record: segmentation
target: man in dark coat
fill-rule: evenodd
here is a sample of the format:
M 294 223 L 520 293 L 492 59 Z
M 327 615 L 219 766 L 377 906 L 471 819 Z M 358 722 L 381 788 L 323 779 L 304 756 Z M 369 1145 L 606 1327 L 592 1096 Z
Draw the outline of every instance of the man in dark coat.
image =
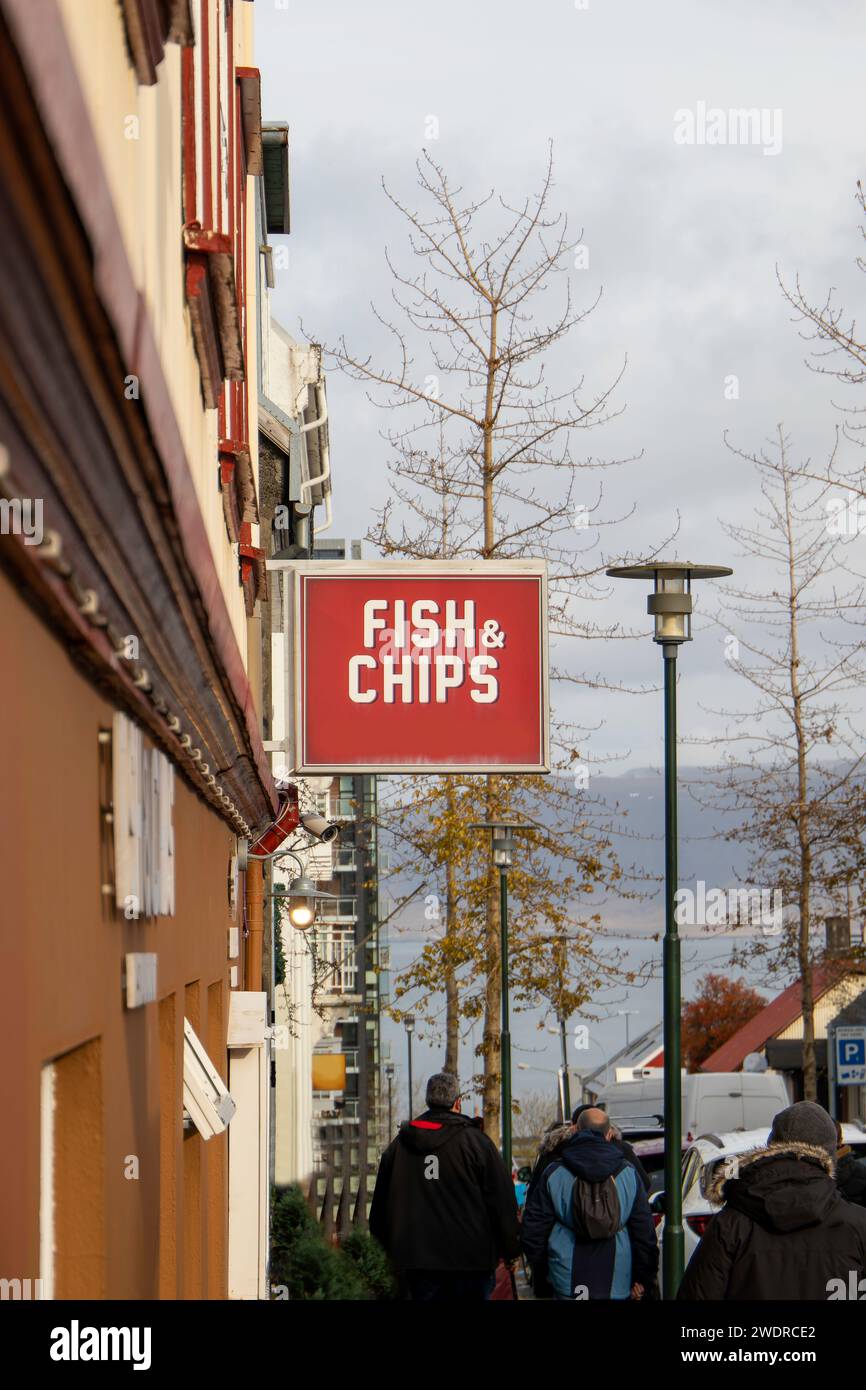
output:
M 845 1201 L 837 1190 L 834 1175 L 836 1127 L 826 1111 L 814 1102 L 799 1102 L 776 1115 L 767 1145 L 740 1158 L 738 1177 L 713 1181 L 707 1194 L 712 1201 L 726 1203 L 722 1211 L 713 1217 L 687 1268 L 677 1297 L 683 1300 L 822 1300 L 852 1296 L 846 1291 L 866 1276 L 866 1211 Z
M 590 1107 L 579 1116 L 576 1129 L 548 1166 L 525 1207 L 521 1237 L 523 1249 L 535 1268 L 544 1265 L 555 1297 L 564 1300 L 623 1300 L 642 1297 L 655 1281 L 658 1262 L 657 1242 L 646 1194 L 635 1169 L 613 1142 L 613 1126 L 604 1111 Z M 601 1212 L 604 1231 L 591 1231 L 581 1224 L 588 1215 Z
M 459 1082 L 454 1075 L 439 1073 L 429 1079 L 426 1094 L 428 1109 L 421 1117 L 401 1125 L 398 1135 L 381 1157 L 370 1214 L 370 1231 L 388 1252 L 395 1267 L 405 1277 L 411 1299 L 424 1301 L 482 1300 L 491 1297 L 498 1260 L 513 1261 L 519 1256 L 517 1209 L 513 1183 L 492 1140 L 484 1135 L 478 1123 L 460 1113 Z

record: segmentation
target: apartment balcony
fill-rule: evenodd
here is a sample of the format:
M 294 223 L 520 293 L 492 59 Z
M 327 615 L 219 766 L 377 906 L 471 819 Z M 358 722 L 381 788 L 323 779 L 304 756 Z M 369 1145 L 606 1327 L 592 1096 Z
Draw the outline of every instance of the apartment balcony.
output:
M 319 964 L 318 977 L 318 993 L 327 1003 L 327 996 L 339 996 L 342 1001 L 347 996 L 360 997 L 359 973 L 354 931 L 320 931 L 316 932 L 315 947 Z

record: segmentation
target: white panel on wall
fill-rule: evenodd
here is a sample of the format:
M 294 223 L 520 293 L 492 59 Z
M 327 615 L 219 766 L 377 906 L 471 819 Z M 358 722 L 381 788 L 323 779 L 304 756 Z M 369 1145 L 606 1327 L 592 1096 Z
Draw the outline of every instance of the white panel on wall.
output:
M 116 904 L 128 918 L 174 915 L 175 906 L 175 853 L 173 819 L 174 791 L 174 770 L 169 760 L 157 750 L 145 746 L 142 730 L 123 714 L 114 715 L 112 741 L 113 773 L 113 808 Z

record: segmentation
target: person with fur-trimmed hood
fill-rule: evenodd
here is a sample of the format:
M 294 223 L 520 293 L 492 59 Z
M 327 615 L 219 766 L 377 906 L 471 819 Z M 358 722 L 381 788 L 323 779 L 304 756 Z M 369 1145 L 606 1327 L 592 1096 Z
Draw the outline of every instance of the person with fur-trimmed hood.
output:
M 814 1102 L 802 1101 L 776 1115 L 766 1146 L 738 1158 L 738 1176 L 715 1175 L 706 1193 L 711 1202 L 726 1204 L 712 1219 L 687 1268 L 677 1296 L 682 1300 L 826 1300 L 839 1296 L 834 1290 L 866 1275 L 866 1211 L 845 1201 L 837 1189 L 834 1175 L 837 1140 L 835 1124 L 825 1110 Z

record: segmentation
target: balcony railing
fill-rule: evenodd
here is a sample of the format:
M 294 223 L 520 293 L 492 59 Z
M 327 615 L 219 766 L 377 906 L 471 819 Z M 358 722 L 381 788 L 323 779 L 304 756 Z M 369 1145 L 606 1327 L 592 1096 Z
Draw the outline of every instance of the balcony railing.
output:
M 322 981 L 321 990 L 328 994 L 355 994 L 358 989 L 358 968 L 354 935 L 350 932 L 319 932 L 316 937 L 316 952 L 319 962 L 319 975 Z

